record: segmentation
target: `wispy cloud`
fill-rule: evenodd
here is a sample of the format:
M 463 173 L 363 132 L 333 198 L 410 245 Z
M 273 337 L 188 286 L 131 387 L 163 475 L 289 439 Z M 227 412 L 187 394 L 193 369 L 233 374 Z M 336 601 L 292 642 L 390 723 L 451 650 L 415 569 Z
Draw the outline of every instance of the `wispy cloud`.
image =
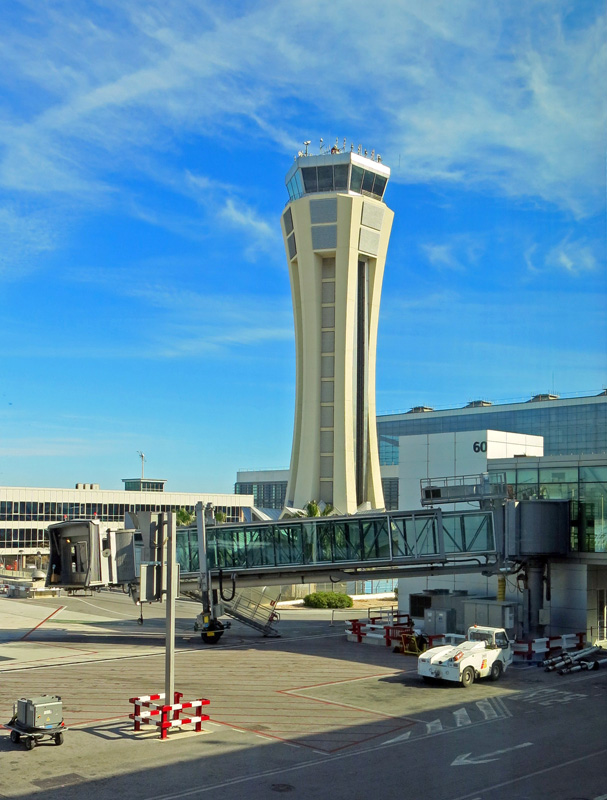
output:
M 365 108 L 364 117 L 349 120 L 361 135 L 370 134 L 378 122 L 385 136 L 381 146 L 391 164 L 402 163 L 394 179 L 411 181 L 446 180 L 472 186 L 481 185 L 512 196 L 535 196 L 583 215 L 602 200 L 605 103 L 601 83 L 607 68 L 603 16 L 589 14 L 575 28 L 569 21 L 569 2 L 528 2 L 524 8 L 475 1 L 462 8 L 444 0 L 390 4 L 376 10 L 370 26 L 367 6 L 360 0 L 329 6 L 318 1 L 288 6 L 289 25 L 284 25 L 286 5 L 269 1 L 233 9 L 227 17 L 210 4 L 141 2 L 107 2 L 101 12 L 88 7 L 86 16 L 70 5 L 31 6 L 38 26 L 21 22 L 5 28 L 4 74 L 28 89 L 29 103 L 9 102 L 0 137 L 5 149 L 0 165 L 0 181 L 7 187 L 31 191 L 105 192 L 114 181 L 107 169 L 108 153 L 124 167 L 141 147 L 162 152 L 181 132 L 210 136 L 221 125 L 224 137 L 244 129 L 291 152 L 299 141 L 302 120 L 289 102 L 294 95 L 315 112 L 307 118 L 322 117 L 330 124 L 347 122 L 343 109 Z M 332 52 L 330 75 L 322 53 Z M 399 31 L 397 36 L 385 37 L 386 30 Z
M 528 246 L 524 255 L 525 261 L 530 275 L 539 275 L 556 271 L 565 273 L 572 277 L 578 277 L 590 273 L 599 274 L 599 265 L 604 258 L 599 255 L 600 249 L 598 242 L 585 238 L 577 238 L 570 232 L 553 246 L 548 248 L 540 248 L 536 242 Z
M 420 243 L 420 249 L 431 266 L 441 269 L 446 269 L 461 272 L 467 271 L 477 263 L 484 249 L 483 244 L 479 237 L 463 234 L 459 234 L 444 242 Z

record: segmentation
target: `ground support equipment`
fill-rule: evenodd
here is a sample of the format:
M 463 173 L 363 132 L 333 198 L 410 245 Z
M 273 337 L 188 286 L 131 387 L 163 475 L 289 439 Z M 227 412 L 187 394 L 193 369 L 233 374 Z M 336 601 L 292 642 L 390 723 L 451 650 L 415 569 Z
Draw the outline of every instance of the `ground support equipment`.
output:
M 32 750 L 43 738 L 49 738 L 54 740 L 54 744 L 59 746 L 63 744 L 64 738 L 64 732 L 68 730 L 63 721 L 60 724 L 47 728 L 26 727 L 19 724 L 14 716 L 4 727 L 10 730 L 10 741 L 16 744 L 22 742 L 27 750 Z
M 184 694 L 174 691 L 174 704 L 166 704 L 162 702 L 165 698 L 165 693 L 129 699 L 134 706 L 134 712 L 128 716 L 134 721 L 134 731 L 139 733 L 142 724 L 155 724 L 160 730 L 160 737 L 163 741 L 168 738 L 169 729 L 181 727 L 187 724 L 195 724 L 195 732 L 200 732 L 202 728 L 202 722 L 209 719 L 209 716 L 201 713 L 196 716 L 187 715 L 180 718 L 180 712 L 186 709 L 192 709 L 199 708 L 210 703 L 208 699 L 199 699 L 184 703 L 180 701 Z

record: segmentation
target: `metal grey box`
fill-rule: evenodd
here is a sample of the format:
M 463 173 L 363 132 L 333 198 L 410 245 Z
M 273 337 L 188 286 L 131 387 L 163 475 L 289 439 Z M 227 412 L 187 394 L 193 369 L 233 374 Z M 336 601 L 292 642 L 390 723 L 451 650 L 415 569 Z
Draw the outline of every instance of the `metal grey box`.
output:
M 17 701 L 17 722 L 23 726 L 30 728 L 42 728 L 53 727 L 60 724 L 63 718 L 62 703 L 60 696 L 43 695 L 38 697 L 30 698 L 22 698 Z

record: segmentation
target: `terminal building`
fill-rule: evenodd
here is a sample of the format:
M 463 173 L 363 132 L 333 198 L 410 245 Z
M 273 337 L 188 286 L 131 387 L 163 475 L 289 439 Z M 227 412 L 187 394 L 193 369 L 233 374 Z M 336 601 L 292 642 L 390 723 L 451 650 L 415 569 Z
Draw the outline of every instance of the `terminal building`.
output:
M 209 503 L 224 514 L 227 522 L 250 522 L 253 496 L 244 494 L 166 492 L 164 479 L 124 479 L 125 490 L 104 490 L 94 483 L 79 483 L 73 488 L 0 487 L 0 564 L 15 569 L 22 569 L 29 563 L 39 565 L 49 551 L 48 525 L 70 519 L 98 519 L 115 529 L 124 525 L 125 514 L 141 511 L 162 512 L 176 512 L 182 508 L 193 514 L 197 502 Z
M 568 552 L 547 558 L 542 565 L 542 618 L 546 632 L 576 632 L 586 630 L 589 640 L 606 639 L 607 620 L 607 393 L 563 399 L 550 395 L 535 396 L 527 402 L 493 405 L 481 400 L 460 409 L 437 411 L 418 407 L 407 413 L 377 417 L 382 481 L 386 510 L 411 511 L 432 503 L 432 486 L 454 486 L 462 476 L 486 474 L 488 482 L 506 484 L 508 498 L 520 501 L 561 501 L 568 504 L 569 522 Z M 475 614 L 481 614 L 478 598 L 483 598 L 483 614 L 499 606 L 497 578 L 479 574 L 399 579 L 399 609 L 423 620 L 425 612 L 445 620 L 454 607 L 475 601 Z M 258 505 L 275 502 L 277 509 L 286 493 L 287 471 L 238 472 L 235 491 L 252 493 Z M 515 574 L 506 578 L 504 601 L 519 606 L 523 587 Z M 465 508 L 464 504 L 451 504 L 444 509 Z M 430 491 L 430 502 L 423 494 Z
M 607 391 L 597 395 L 569 398 L 559 398 L 553 395 L 537 395 L 525 402 L 493 405 L 487 401 L 474 401 L 461 408 L 435 411 L 427 407 L 416 407 L 405 413 L 377 416 L 380 467 L 385 509 L 390 510 L 406 510 L 419 507 L 419 497 L 412 505 L 411 488 L 405 489 L 402 470 L 410 476 L 411 453 L 407 443 L 414 442 L 407 437 L 415 436 L 488 430 L 523 434 L 543 437 L 543 456 L 560 456 L 607 455 Z M 262 471 L 238 471 L 234 492 L 253 495 L 257 506 L 272 509 L 281 509 L 285 503 L 289 470 L 266 470 Z M 422 471 L 417 478 L 438 477 Z M 459 474 L 469 471 L 455 466 Z

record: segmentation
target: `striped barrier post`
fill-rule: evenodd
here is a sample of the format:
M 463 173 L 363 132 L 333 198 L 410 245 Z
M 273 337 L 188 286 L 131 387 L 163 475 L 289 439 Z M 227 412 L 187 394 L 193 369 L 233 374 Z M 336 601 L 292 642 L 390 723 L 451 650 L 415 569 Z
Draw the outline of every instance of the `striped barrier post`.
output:
M 165 699 L 165 694 L 150 695 L 137 698 L 132 698 L 128 701 L 134 705 L 134 712 L 128 716 L 134 720 L 134 732 L 140 731 L 142 724 L 151 723 L 160 728 L 160 738 L 163 740 L 167 739 L 169 730 L 188 724 L 195 724 L 195 732 L 200 732 L 202 728 L 202 722 L 209 719 L 208 715 L 198 713 L 195 717 L 189 714 L 184 717 L 179 717 L 182 711 L 188 709 L 200 709 L 204 705 L 208 705 L 210 700 L 202 698 L 188 702 L 181 702 L 182 693 L 174 692 L 173 704 L 157 703 Z

